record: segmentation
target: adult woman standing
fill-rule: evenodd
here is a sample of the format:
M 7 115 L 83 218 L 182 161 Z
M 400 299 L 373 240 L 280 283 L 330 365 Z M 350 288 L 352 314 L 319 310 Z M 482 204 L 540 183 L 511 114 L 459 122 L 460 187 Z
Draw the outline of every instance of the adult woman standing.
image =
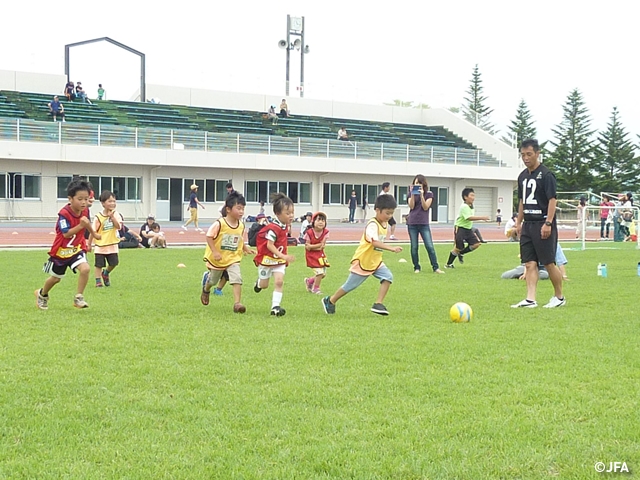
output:
M 425 176 L 418 174 L 414 179 L 412 183 L 409 187 L 408 205 L 410 209 L 407 221 L 408 231 L 411 244 L 411 256 L 415 273 L 420 273 L 419 252 L 418 235 L 421 236 L 429 257 L 432 268 L 434 273 L 444 273 L 439 267 L 430 229 L 430 209 L 433 199 L 433 193 L 428 190 L 428 184 Z

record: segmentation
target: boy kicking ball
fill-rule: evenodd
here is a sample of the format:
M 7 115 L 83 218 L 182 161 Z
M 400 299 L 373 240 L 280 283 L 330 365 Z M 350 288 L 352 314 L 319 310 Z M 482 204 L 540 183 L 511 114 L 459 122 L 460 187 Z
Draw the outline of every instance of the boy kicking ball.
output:
M 374 208 L 375 216 L 367 224 L 359 245 L 351 261 L 350 273 L 344 285 L 335 294 L 322 298 L 322 305 L 326 314 L 334 314 L 337 301 L 362 284 L 368 277 L 373 276 L 380 281 L 380 287 L 377 299 L 371 308 L 372 312 L 381 315 L 390 315 L 383 303 L 390 286 L 393 281 L 393 275 L 386 265 L 382 261 L 382 250 L 391 251 L 397 253 L 401 252 L 402 248 L 385 244 L 384 240 L 387 234 L 388 222 L 392 218 L 397 205 L 395 198 L 391 195 L 384 194 L 377 197 Z
M 42 310 L 48 310 L 49 291 L 64 277 L 67 267 L 75 273 L 79 273 L 77 290 L 73 305 L 77 308 L 85 308 L 89 306 L 84 299 L 83 293 L 89 279 L 90 269 L 85 252 L 89 251 L 84 234 L 85 228 L 97 240 L 101 240 L 101 235 L 94 230 L 89 219 L 83 214 L 89 203 L 90 186 L 85 180 L 74 180 L 67 186 L 67 192 L 69 203 L 59 211 L 54 242 L 49 252 L 49 259 L 42 270 L 50 275 L 42 288 L 35 291 L 37 307 Z

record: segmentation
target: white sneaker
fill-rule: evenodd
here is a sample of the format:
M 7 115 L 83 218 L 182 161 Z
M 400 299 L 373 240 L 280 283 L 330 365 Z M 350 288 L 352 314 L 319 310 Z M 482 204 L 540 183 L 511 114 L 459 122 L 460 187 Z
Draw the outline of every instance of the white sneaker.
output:
M 566 300 L 565 298 L 559 299 L 555 296 L 553 296 L 545 306 L 544 304 L 544 308 L 554 308 L 566 305 Z
M 537 302 L 525 299 L 514 305 L 511 305 L 511 308 L 535 308 L 538 306 Z
M 182 229 L 186 231 L 187 231 L 187 227 L 183 225 L 184 226 L 181 226 Z
M 398 239 L 394 236 L 396 235 L 392 235 L 388 238 L 391 240 L 396 240 Z

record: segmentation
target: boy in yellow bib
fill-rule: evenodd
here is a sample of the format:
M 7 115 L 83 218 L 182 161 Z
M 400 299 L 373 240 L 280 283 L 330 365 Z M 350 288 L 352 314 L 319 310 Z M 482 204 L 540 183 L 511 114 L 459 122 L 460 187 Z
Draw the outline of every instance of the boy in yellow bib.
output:
M 110 191 L 105 190 L 101 194 L 99 199 L 103 207 L 103 211 L 96 214 L 93 221 L 93 229 L 102 236 L 99 240 L 93 239 L 95 246 L 95 277 L 96 287 L 110 287 L 110 274 L 119 263 L 119 256 L 118 258 L 120 237 L 119 231 L 122 227 L 123 219 L 120 213 L 116 212 L 116 199 L 114 194 Z
M 243 196 L 235 191 L 227 196 L 225 203 L 226 216 L 217 219 L 208 230 L 206 236 L 207 244 L 203 260 L 206 264 L 208 271 L 203 274 L 201 300 L 203 305 L 209 305 L 211 288 L 217 284 L 225 271 L 229 274 L 229 282 L 232 286 L 234 299 L 233 313 L 245 313 L 246 309 L 241 302 L 241 295 L 242 279 L 240 269 L 240 264 L 243 254 L 254 254 L 255 252 L 244 244 L 244 233 L 245 227 L 242 221 L 246 202 Z
M 390 246 L 384 243 L 387 234 L 388 222 L 392 218 L 397 205 L 396 199 L 392 195 L 385 194 L 378 196 L 375 202 L 375 216 L 367 224 L 359 245 L 351 261 L 350 274 L 346 282 L 334 295 L 323 298 L 322 303 L 325 313 L 334 315 L 336 302 L 363 283 L 370 275 L 380 280 L 380 287 L 377 299 L 371 308 L 372 312 L 381 315 L 388 315 L 389 313 L 383 303 L 385 297 L 393 280 L 393 276 L 391 272 L 382 260 L 382 251 L 386 250 L 398 253 L 402 251 L 402 247 Z

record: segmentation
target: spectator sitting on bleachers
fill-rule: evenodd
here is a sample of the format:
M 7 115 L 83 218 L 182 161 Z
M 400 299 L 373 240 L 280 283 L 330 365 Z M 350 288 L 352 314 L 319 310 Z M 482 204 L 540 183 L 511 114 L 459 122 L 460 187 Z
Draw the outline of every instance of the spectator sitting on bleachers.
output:
M 47 104 L 48 106 L 54 122 L 57 121 L 57 117 L 60 116 L 63 122 L 65 122 L 64 113 L 64 108 L 59 100 L 58 96 L 54 96 L 53 100 Z
M 97 100 L 105 100 L 106 98 L 106 92 L 104 88 L 103 89 L 102 84 L 99 84 L 98 87 L 99 87 L 97 92 L 98 92 Z
M 278 116 L 276 112 L 275 107 L 274 105 L 271 105 L 267 113 L 267 118 L 271 120 L 273 125 L 277 124 Z
M 345 141 L 349 141 L 349 139 L 347 131 L 345 127 L 343 126 L 339 128 L 338 135 L 338 140 Z
M 88 98 L 81 85 L 81 82 L 78 82 L 76 86 L 76 97 L 81 99 L 82 102 L 92 104 L 90 100 Z
M 285 99 L 282 99 L 282 101 L 280 105 L 280 110 L 279 117 L 281 118 L 285 118 L 289 116 L 289 109 Z
M 66 97 L 68 101 L 72 101 L 76 98 L 74 83 L 70 81 L 68 81 L 64 89 L 64 94 Z

